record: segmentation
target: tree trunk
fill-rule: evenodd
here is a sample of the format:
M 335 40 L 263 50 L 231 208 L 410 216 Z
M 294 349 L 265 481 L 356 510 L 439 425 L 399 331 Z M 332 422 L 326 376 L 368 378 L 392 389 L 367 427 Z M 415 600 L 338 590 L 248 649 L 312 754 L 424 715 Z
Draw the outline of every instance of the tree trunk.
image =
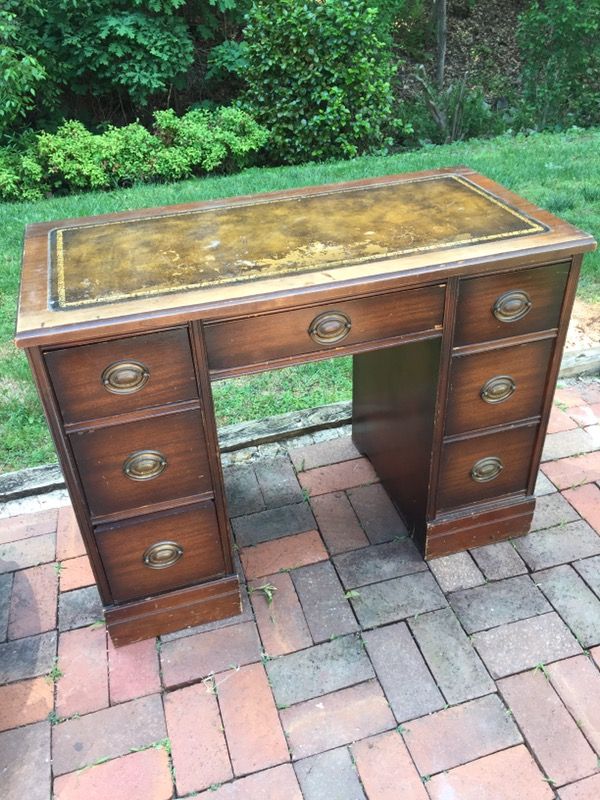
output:
M 435 15 L 436 39 L 436 82 L 438 89 L 443 89 L 446 55 L 447 33 L 447 0 L 435 0 L 435 7 L 434 11 Z

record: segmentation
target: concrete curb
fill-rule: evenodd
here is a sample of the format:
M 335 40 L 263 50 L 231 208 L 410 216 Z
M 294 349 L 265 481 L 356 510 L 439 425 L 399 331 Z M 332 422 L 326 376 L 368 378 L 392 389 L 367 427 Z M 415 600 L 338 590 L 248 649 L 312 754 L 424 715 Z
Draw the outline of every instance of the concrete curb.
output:
M 218 431 L 221 452 L 229 452 L 295 437 L 307 433 L 349 424 L 352 417 L 352 403 L 348 401 L 264 418 L 227 426 Z M 0 503 L 64 488 L 65 484 L 60 468 L 57 464 L 50 464 L 0 475 Z M 564 354 L 559 378 L 570 378 L 593 375 L 600 372 L 600 347 L 582 351 L 572 351 Z

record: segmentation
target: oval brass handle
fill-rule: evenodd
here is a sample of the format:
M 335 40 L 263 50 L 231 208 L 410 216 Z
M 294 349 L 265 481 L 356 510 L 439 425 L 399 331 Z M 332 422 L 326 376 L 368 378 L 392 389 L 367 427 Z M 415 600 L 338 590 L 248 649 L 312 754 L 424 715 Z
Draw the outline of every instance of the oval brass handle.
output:
M 492 309 L 492 313 L 498 321 L 506 323 L 514 322 L 520 320 L 528 314 L 532 306 L 532 302 L 530 297 L 526 291 L 520 290 L 511 290 L 504 293 L 497 298 Z
M 504 402 L 512 396 L 516 389 L 516 384 L 510 375 L 499 375 L 489 379 L 482 387 L 480 391 L 480 396 L 483 401 L 490 404 L 496 404 Z
M 347 337 L 350 332 L 352 325 L 351 320 L 344 312 L 331 311 L 327 311 L 320 314 L 314 318 L 309 327 L 308 332 L 311 338 L 316 342 L 320 344 L 333 344 L 341 341 Z
M 175 542 L 171 541 L 160 541 L 148 547 L 143 554 L 143 561 L 146 566 L 152 569 L 164 569 L 173 566 L 183 556 L 184 550 L 182 546 Z
M 470 474 L 472 480 L 482 483 L 488 482 L 497 478 L 502 470 L 503 466 L 501 459 L 495 456 L 491 456 L 482 458 L 475 463 L 471 469 Z
M 167 460 L 165 456 L 158 451 L 150 450 L 142 450 L 131 453 L 123 463 L 123 471 L 126 476 L 132 480 L 141 481 L 150 480 L 159 476 L 167 468 Z
M 102 383 L 107 391 L 114 394 L 132 394 L 141 390 L 145 385 L 150 377 L 150 373 L 147 367 L 140 362 L 131 360 L 133 361 L 121 361 L 110 364 L 103 372 L 101 378 Z

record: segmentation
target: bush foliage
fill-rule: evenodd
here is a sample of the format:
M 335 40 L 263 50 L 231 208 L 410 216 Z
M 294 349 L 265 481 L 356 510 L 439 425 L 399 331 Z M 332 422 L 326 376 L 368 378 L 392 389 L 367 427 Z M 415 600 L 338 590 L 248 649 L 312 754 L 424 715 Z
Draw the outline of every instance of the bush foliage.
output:
M 172 110 L 154 112 L 155 125 L 152 133 L 136 122 L 122 127 L 109 127 L 104 134 L 93 134 L 79 121 L 66 121 L 54 134 L 42 133 L 29 139 L 29 145 L 24 151 L 11 147 L 0 148 L 0 200 L 32 200 L 48 195 L 75 191 L 104 189 L 150 181 L 173 181 L 196 175 L 242 168 L 267 140 L 269 132 L 243 110 L 229 107 L 214 111 L 194 110 L 178 118 Z
M 600 0 L 509 0 L 510 20 L 520 20 L 499 32 L 510 59 L 487 58 L 485 69 L 479 69 L 476 61 L 501 41 L 485 28 L 486 12 L 503 13 L 501 0 L 454 0 L 448 3 L 450 70 L 435 70 L 443 61 L 437 39 L 440 4 L 419 0 L 89 0 L 0 0 L 0 198 L 24 199 L 45 194 L 125 185 L 137 181 L 173 180 L 214 171 L 237 169 L 259 152 L 261 163 L 279 164 L 353 157 L 357 155 L 518 130 L 596 125 L 600 122 Z M 467 48 L 470 16 L 482 41 Z
M 568 124 L 591 125 L 600 122 L 600 3 L 596 0 L 545 0 L 541 5 L 537 0 L 533 0 L 521 16 L 517 36 L 522 58 L 523 99 L 525 120 L 539 128 Z
M 388 144 L 389 122 L 392 116 L 392 70 L 390 45 L 381 38 L 379 10 L 366 0 L 307 0 L 301 4 L 294 0 L 256 0 L 251 6 L 245 31 L 248 85 L 244 99 L 258 119 L 271 130 L 269 154 L 280 162 L 288 163 L 354 156 L 379 149 Z

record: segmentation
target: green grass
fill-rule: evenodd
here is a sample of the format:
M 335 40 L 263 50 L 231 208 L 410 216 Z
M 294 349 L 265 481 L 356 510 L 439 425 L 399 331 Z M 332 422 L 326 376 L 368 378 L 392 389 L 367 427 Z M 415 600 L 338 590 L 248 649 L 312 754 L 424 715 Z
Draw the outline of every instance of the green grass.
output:
M 95 193 L 21 204 L 0 204 L 0 470 L 5 471 L 55 461 L 55 456 L 25 358 L 12 344 L 16 309 L 22 239 L 26 223 L 280 189 L 461 164 L 472 167 L 600 238 L 600 129 L 480 140 L 435 147 L 387 157 L 365 157 L 350 161 L 282 168 L 253 169 L 231 176 L 206 178 L 167 185 L 145 185 L 104 193 Z M 350 360 L 337 359 L 215 384 L 215 396 L 220 424 L 230 423 L 349 398 L 351 386 Z M 600 252 L 586 256 L 579 292 L 584 299 L 600 300 Z

